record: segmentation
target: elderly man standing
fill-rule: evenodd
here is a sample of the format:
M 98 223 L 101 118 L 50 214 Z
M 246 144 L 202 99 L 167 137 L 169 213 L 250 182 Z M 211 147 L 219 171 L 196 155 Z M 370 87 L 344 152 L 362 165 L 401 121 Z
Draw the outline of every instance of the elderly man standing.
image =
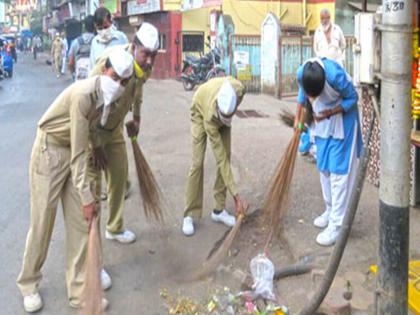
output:
M 321 25 L 316 29 L 314 37 L 314 49 L 316 57 L 324 57 L 335 61 L 342 66 L 344 67 L 346 42 L 343 32 L 339 26 L 335 24 L 331 23 L 331 18 L 330 13 L 328 9 L 321 9 L 320 15 Z
M 141 107 L 143 99 L 143 86 L 150 76 L 159 45 L 159 40 L 158 31 L 151 23 L 143 22 L 140 26 L 135 36 L 132 44 L 124 46 L 124 49 L 134 57 L 134 74 L 130 79 L 123 95 L 116 102 L 116 107 L 120 110 L 114 110 L 109 113 L 108 123 L 97 130 L 98 136 L 93 144 L 94 150 L 94 162 L 98 169 L 103 169 L 105 174 L 107 185 L 109 212 L 105 235 L 106 239 L 116 241 L 127 244 L 135 241 L 136 236 L 132 231 L 125 229 L 123 223 L 124 201 L 127 189 L 128 167 L 127 154 L 125 142 L 123 134 L 123 122 L 124 118 L 130 110 L 132 111 L 134 127 L 127 130 L 129 137 L 135 137 L 139 134 L 140 125 Z M 100 57 L 92 71 L 92 75 L 99 74 L 105 63 L 107 56 L 115 50 L 122 46 L 108 48 Z
M 97 191 L 95 187 L 97 179 L 90 167 L 90 143 L 94 126 L 106 124 L 111 103 L 121 95 L 127 82 L 133 71 L 133 57 L 122 49 L 109 56 L 101 75 L 74 83 L 59 95 L 40 120 L 30 162 L 31 218 L 26 244 L 22 268 L 17 283 L 23 297 L 24 309 L 28 312 L 36 312 L 44 306 L 38 290 L 42 277 L 41 269 L 45 261 L 53 230 L 58 203 L 61 198 L 65 223 L 66 241 L 66 275 L 68 298 L 71 307 L 78 308 L 82 306 L 82 294 L 85 276 L 85 266 L 89 227 L 95 215 L 99 215 Z M 103 289 L 110 285 L 109 275 L 105 276 L 106 284 L 102 283 Z M 101 280 L 104 281 L 104 270 L 101 274 Z M 106 307 L 107 303 L 105 299 L 102 306 Z
M 234 180 L 230 164 L 231 148 L 231 125 L 233 117 L 245 94 L 245 89 L 241 82 L 231 77 L 221 77 L 212 79 L 198 88 L 193 98 L 191 112 L 192 156 L 192 165 L 187 179 L 186 200 L 182 230 L 185 236 L 191 236 L 195 232 L 193 220 L 202 217 L 203 203 L 204 160 L 208 138 L 212 147 L 217 166 L 217 175 L 214 187 L 214 198 L 215 202 L 211 217 L 213 221 L 222 223 L 231 228 L 236 223 L 235 217 L 227 212 L 225 206 L 227 189 L 234 198 L 236 213 L 242 205 Z

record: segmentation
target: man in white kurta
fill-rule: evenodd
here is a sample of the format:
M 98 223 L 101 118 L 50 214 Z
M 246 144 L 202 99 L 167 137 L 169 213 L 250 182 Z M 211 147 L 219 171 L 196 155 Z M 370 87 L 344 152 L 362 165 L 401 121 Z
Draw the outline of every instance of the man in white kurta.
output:
M 320 13 L 321 24 L 316 30 L 314 36 L 314 50 L 316 57 L 323 57 L 328 58 L 337 62 L 342 66 L 344 65 L 345 57 L 345 53 L 346 43 L 345 38 L 343 32 L 339 26 L 331 22 L 330 17 L 330 13 L 327 9 L 323 9 Z
M 357 165 L 362 145 L 357 104 L 358 96 L 350 77 L 342 67 L 334 61 L 324 58 L 318 58 L 309 60 L 297 70 L 297 78 L 299 83 L 298 106 L 298 113 L 296 117 L 300 117 L 303 105 L 307 99 L 311 104 L 315 121 L 315 125 L 312 131 L 315 135 L 315 143 L 317 147 L 317 166 L 320 172 L 322 190 L 326 208 L 323 214 L 314 220 L 314 226 L 325 229 L 317 237 L 316 241 L 321 245 L 330 246 L 335 243 L 346 212 L 355 178 Z

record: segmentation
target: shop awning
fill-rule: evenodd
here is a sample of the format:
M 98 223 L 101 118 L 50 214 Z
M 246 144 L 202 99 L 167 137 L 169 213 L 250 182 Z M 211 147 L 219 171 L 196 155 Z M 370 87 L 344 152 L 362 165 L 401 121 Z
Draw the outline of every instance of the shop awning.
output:
M 362 2 L 348 2 L 348 5 L 354 9 L 360 11 L 362 11 Z M 367 12 L 376 12 L 379 6 L 378 4 L 367 3 Z

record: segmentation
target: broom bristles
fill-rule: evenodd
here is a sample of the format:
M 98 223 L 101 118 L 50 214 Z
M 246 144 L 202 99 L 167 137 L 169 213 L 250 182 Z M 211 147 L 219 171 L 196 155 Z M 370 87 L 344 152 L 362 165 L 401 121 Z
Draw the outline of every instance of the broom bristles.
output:
M 97 227 L 97 217 L 93 221 L 89 232 L 88 247 L 86 262 L 86 269 L 85 284 L 83 294 L 84 305 L 81 311 L 81 315 L 100 315 L 103 313 L 102 306 L 102 288 L 100 279 L 101 263 L 101 257 L 100 242 Z
M 197 280 L 202 278 L 208 275 L 214 271 L 228 254 L 229 250 L 233 243 L 240 230 L 242 224 L 248 207 L 248 205 L 244 205 L 239 211 L 239 214 L 237 218 L 236 222 L 233 228 L 229 232 L 221 245 L 214 251 L 209 259 L 205 261 L 200 269 L 194 273 L 192 275 L 189 280 Z
M 290 110 L 283 109 L 280 113 L 279 116 L 281 120 L 285 125 L 289 127 L 293 127 L 294 126 L 295 118 L 295 114 L 290 111 Z
M 139 146 L 136 140 L 132 140 L 132 144 L 136 168 L 140 190 L 140 194 L 142 199 L 143 207 L 146 219 L 150 220 L 154 220 L 161 223 L 164 219 L 162 203 L 162 194 L 157 182 L 152 171 Z
M 269 234 L 266 246 L 267 247 L 273 235 L 275 230 L 281 228 L 282 221 L 286 212 L 289 191 L 293 174 L 298 148 L 300 138 L 301 130 L 297 129 L 289 143 L 287 148 L 280 161 L 272 181 L 271 187 L 267 195 L 264 208 L 264 221 L 269 227 Z

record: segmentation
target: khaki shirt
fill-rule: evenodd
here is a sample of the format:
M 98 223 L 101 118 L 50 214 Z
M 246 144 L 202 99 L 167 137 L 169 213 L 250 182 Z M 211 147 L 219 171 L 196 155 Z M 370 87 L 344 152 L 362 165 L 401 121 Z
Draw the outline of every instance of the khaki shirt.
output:
M 87 205 L 95 201 L 95 199 L 91 189 L 94 179 L 88 177 L 88 160 L 89 144 L 92 126 L 96 125 L 99 121 L 101 116 L 103 105 L 102 95 L 100 90 L 99 77 L 97 76 L 84 80 L 78 81 L 67 88 L 60 94 L 42 117 L 37 126 L 47 134 L 47 142 L 52 144 L 70 147 L 71 151 L 71 157 L 70 166 L 72 179 L 81 197 L 82 205 Z
M 107 122 L 103 128 L 103 129 L 111 131 L 116 130 L 121 126 L 127 113 L 131 110 L 134 116 L 141 116 L 141 107 L 143 100 L 143 86 L 144 84 L 150 76 L 150 72 L 146 72 L 144 78 L 137 77 L 134 71 L 133 75 L 129 80 L 122 95 L 116 101 L 111 104 L 111 110 Z M 114 46 L 106 50 L 97 61 L 90 74 L 91 75 L 100 75 L 102 72 L 109 54 L 117 47 L 122 47 L 120 46 Z M 131 45 L 124 45 L 124 49 L 131 52 Z M 96 138 L 99 142 L 93 143 L 93 146 L 96 147 L 100 145 L 100 139 Z
M 231 77 L 223 77 L 219 78 L 215 78 L 200 86 L 194 95 L 191 110 L 192 115 L 201 123 L 208 137 L 215 155 L 216 161 L 225 184 L 229 191 L 233 196 L 237 194 L 236 186 L 233 177 L 229 159 L 219 131 L 220 128 L 225 127 L 218 117 L 217 108 L 217 98 L 219 90 L 226 79 L 230 80 L 237 95 L 238 105 L 242 102 L 243 97 L 245 93 L 245 89 L 241 82 Z
M 60 55 L 61 57 L 63 46 L 63 44 L 60 38 L 57 37 L 53 42 L 52 44 L 51 51 L 52 56 L 55 56 Z

